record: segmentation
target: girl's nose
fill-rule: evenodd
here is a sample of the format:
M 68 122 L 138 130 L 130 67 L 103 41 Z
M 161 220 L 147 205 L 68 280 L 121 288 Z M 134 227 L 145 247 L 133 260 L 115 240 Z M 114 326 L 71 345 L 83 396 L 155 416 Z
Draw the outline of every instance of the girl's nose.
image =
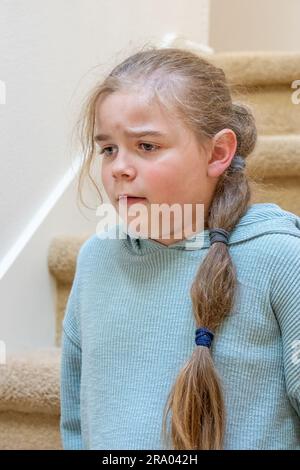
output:
M 113 163 L 112 170 L 112 174 L 114 178 L 117 178 L 124 177 L 128 179 L 134 178 L 136 175 L 136 169 L 133 165 L 129 158 L 122 158 L 118 156 Z

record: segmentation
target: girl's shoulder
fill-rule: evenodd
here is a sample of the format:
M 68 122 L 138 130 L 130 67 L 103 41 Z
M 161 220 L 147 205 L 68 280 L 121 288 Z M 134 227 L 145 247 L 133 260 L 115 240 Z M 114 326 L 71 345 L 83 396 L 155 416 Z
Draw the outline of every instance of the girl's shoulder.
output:
M 272 203 L 256 203 L 251 206 L 243 217 L 242 217 L 232 233 L 231 240 L 232 244 L 251 241 L 252 249 L 254 244 L 257 249 L 261 248 L 267 252 L 279 252 L 283 250 L 289 249 L 293 250 L 299 246 L 300 240 L 300 218 L 298 215 L 283 209 L 279 205 Z M 249 248 L 250 244 L 246 243 L 244 246 Z
M 82 244 L 78 252 L 77 259 L 77 266 L 83 266 L 102 257 L 102 258 L 108 256 L 108 254 L 111 254 L 111 251 L 116 249 L 118 243 L 116 243 L 120 240 L 119 233 L 119 225 L 114 225 L 107 230 L 99 232 L 97 232 L 86 239 Z

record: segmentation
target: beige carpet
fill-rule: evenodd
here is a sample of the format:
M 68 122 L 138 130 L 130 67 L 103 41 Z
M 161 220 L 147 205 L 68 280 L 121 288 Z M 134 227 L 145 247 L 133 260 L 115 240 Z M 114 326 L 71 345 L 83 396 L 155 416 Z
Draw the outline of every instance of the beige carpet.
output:
M 59 417 L 60 413 L 59 390 L 60 348 L 50 348 L 31 352 L 14 354 L 7 358 L 7 363 L 0 366 L 0 449 L 61 449 L 59 430 Z

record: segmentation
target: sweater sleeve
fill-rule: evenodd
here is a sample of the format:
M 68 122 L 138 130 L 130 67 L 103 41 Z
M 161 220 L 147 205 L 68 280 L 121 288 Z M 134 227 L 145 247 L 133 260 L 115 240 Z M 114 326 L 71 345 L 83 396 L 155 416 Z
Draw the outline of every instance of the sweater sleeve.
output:
M 64 449 L 82 449 L 83 447 L 81 432 L 80 403 L 81 362 L 81 356 L 80 337 L 78 325 L 78 320 L 76 314 L 78 306 L 78 300 L 77 296 L 78 286 L 78 281 L 76 273 L 68 300 L 63 323 L 62 342 L 61 375 L 60 396 L 61 394 L 61 410 L 60 427 L 62 443 Z
M 300 234 L 299 237 L 288 237 L 289 239 L 285 246 L 274 271 L 273 281 L 271 289 L 271 303 L 275 314 L 278 321 L 282 336 L 284 369 L 287 392 L 289 399 L 300 418 Z

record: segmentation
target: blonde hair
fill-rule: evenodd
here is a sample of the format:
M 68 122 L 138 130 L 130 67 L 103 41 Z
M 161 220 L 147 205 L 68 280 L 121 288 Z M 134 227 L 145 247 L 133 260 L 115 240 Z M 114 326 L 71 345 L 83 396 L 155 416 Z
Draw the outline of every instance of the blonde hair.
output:
M 93 89 L 83 110 L 80 135 L 84 159 L 79 180 L 79 193 L 81 193 L 81 184 L 87 172 L 97 188 L 90 174 L 91 163 L 95 154 L 94 133 L 96 104 L 99 98 L 118 91 L 128 91 L 141 89 L 147 92 L 179 117 L 194 134 L 200 143 L 209 142 L 217 132 L 225 128 L 233 129 L 237 138 L 236 157 L 219 179 L 208 214 L 207 225 L 209 229 L 221 228 L 231 232 L 248 208 L 251 196 L 249 180 L 240 164 L 240 158 L 246 159 L 255 147 L 257 133 L 254 117 L 249 107 L 240 103 L 233 103 L 229 86 L 223 71 L 196 53 L 184 49 L 151 47 L 147 50 L 142 50 L 132 55 L 116 66 L 104 80 Z M 172 449 L 222 449 L 224 440 L 225 424 L 225 409 L 220 379 L 214 365 L 210 349 L 203 346 L 196 346 L 189 360 L 180 371 L 170 391 L 164 411 L 162 427 L 162 436 L 166 442 L 170 440 Z M 236 283 L 236 272 L 228 248 L 224 243 L 216 242 L 209 249 L 205 258 L 199 267 L 190 289 L 192 304 L 196 327 L 205 327 L 214 333 L 231 310 L 235 299 Z M 168 412 L 172 413 L 170 435 L 167 435 L 166 426 Z

